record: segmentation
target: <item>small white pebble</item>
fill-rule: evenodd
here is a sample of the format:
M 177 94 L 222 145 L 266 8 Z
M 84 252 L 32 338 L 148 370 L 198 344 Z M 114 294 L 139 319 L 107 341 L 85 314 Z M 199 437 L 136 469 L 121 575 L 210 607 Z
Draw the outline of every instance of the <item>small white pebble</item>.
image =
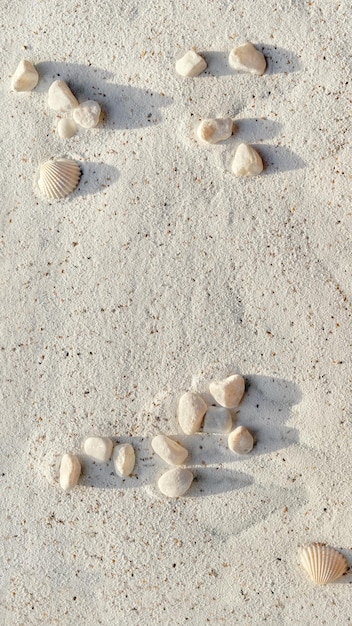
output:
M 243 377 L 235 374 L 230 376 L 225 379 L 218 381 L 212 381 L 209 386 L 209 389 L 211 394 L 217 403 L 223 407 L 230 408 L 236 408 L 241 401 L 245 390 L 245 382 Z
M 214 433 L 227 433 L 231 430 L 232 424 L 232 418 L 230 412 L 227 408 L 222 407 L 218 407 L 210 406 L 207 411 L 204 418 L 203 429 L 202 427 L 203 432 Z
M 180 75 L 184 77 L 194 77 L 198 75 L 202 72 L 207 68 L 207 64 L 204 58 L 193 50 L 189 50 L 185 55 L 176 62 L 176 72 Z
M 94 101 L 89 100 L 82 103 L 75 109 L 73 113 L 73 117 L 76 123 L 80 126 L 84 128 L 88 129 L 96 127 L 99 121 L 101 110 L 100 104 Z
M 63 139 L 71 138 L 73 136 L 77 133 L 77 126 L 74 120 L 70 118 L 63 118 L 58 121 L 57 127 L 58 135 Z
M 259 154 L 252 146 L 245 144 L 240 144 L 237 149 L 235 156 L 232 163 L 232 170 L 236 177 L 247 177 L 254 176 L 260 174 L 263 170 L 263 162 Z
M 68 86 L 63 80 L 56 80 L 50 85 L 48 92 L 48 105 L 50 109 L 60 112 L 65 112 L 73 109 L 78 106 L 78 102 Z
M 198 127 L 197 132 L 198 139 L 203 142 L 209 143 L 213 144 L 227 139 L 233 134 L 234 124 L 232 118 L 216 118 L 214 119 L 207 119 L 202 121 Z
M 185 468 L 177 467 L 166 472 L 161 476 L 158 482 L 158 486 L 161 492 L 165 495 L 169 497 L 178 497 L 183 495 L 190 487 L 194 477 L 191 471 Z
M 70 454 L 64 454 L 61 461 L 60 468 L 60 475 L 59 482 L 62 489 L 67 490 L 73 487 L 78 483 L 79 477 L 81 473 L 81 465 L 79 460 L 76 455 Z
M 167 463 L 173 465 L 181 465 L 185 460 L 188 455 L 188 451 L 177 442 L 164 435 L 159 435 L 154 437 L 151 443 L 153 450 Z
M 229 65 L 235 70 L 240 70 L 249 72 L 253 74 L 260 75 L 264 74 L 266 67 L 266 60 L 262 52 L 256 49 L 252 43 L 248 42 L 247 43 L 231 50 L 229 57 Z
M 22 60 L 19 64 L 15 72 L 12 77 L 12 89 L 16 91 L 30 91 L 34 89 L 38 83 L 39 79 L 39 75 L 35 67 L 30 61 L 26 60 Z
M 179 400 L 178 411 L 178 420 L 181 427 L 185 434 L 192 434 L 199 431 L 203 418 L 207 409 L 207 405 L 199 394 L 195 392 L 190 391 L 183 394 Z
M 122 444 L 116 445 L 114 449 L 112 458 L 114 466 L 116 473 L 122 476 L 127 476 L 131 474 L 134 468 L 135 464 L 135 452 L 133 446 L 128 443 L 126 444 Z
M 101 462 L 105 462 L 109 460 L 111 456 L 113 447 L 113 442 L 109 438 L 103 437 L 90 437 L 85 440 L 84 445 L 84 452 L 89 456 L 95 460 Z
M 250 452 L 253 448 L 254 444 L 254 438 L 247 428 L 243 426 L 239 426 L 229 434 L 228 439 L 228 445 L 230 450 L 238 454 L 246 454 Z

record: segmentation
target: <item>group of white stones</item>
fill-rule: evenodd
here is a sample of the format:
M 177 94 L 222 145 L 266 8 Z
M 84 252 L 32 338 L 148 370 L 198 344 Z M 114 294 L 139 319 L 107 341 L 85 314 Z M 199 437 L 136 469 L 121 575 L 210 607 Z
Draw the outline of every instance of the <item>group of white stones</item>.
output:
M 208 433 L 228 433 L 228 446 L 231 451 L 238 454 L 248 454 L 253 448 L 256 439 L 245 426 L 239 426 L 232 430 L 232 418 L 230 410 L 238 407 L 243 397 L 245 390 L 245 379 L 240 375 L 234 374 L 224 379 L 209 383 L 209 391 L 215 404 L 208 406 L 201 394 L 195 391 L 189 391 L 181 395 L 178 406 L 178 420 L 182 430 L 186 435 L 191 435 L 201 430 Z M 184 464 L 188 456 L 188 450 L 182 446 L 178 442 L 163 434 L 159 434 L 152 439 L 151 445 L 155 453 L 169 465 L 176 466 L 164 472 L 158 481 L 158 486 L 161 493 L 169 497 L 178 497 L 184 495 L 190 487 L 194 477 L 192 473 Z M 119 444 L 114 447 L 111 439 L 104 437 L 89 437 L 85 440 L 83 448 L 86 455 L 98 462 L 106 462 L 112 457 L 116 474 L 126 477 L 131 474 L 135 465 L 135 451 L 131 444 Z M 81 465 L 77 456 L 73 454 L 65 454 L 62 458 L 60 468 L 60 485 L 65 490 L 72 488 L 77 484 L 81 471 Z
M 229 64 L 231 68 L 237 71 L 244 71 L 260 76 L 265 72 L 266 66 L 266 60 L 262 52 L 255 48 L 252 43 L 248 42 L 231 50 L 229 57 Z M 242 143 L 237 148 L 232 164 L 232 172 L 239 177 L 259 175 L 263 170 L 263 161 L 257 150 L 252 146 Z M 235 132 L 235 125 L 232 118 L 216 118 L 202 120 L 197 129 L 197 137 L 200 142 L 214 144 L 227 139 Z M 183 77 L 195 77 L 202 73 L 207 67 L 207 63 L 203 56 L 192 49 L 176 62 L 176 72 Z
M 101 106 L 96 101 L 90 100 L 80 103 L 78 101 L 66 83 L 62 80 L 55 80 L 51 85 L 48 91 L 48 104 L 49 108 L 60 114 L 64 113 L 67 116 L 59 119 L 57 126 L 57 131 L 60 137 L 64 139 L 69 138 L 76 134 L 79 126 L 86 129 L 94 128 L 98 125 L 101 112 Z M 12 89 L 15 91 L 32 91 L 37 85 L 39 81 L 39 75 L 34 65 L 29 60 L 22 60 L 19 64 L 15 72 L 12 77 Z

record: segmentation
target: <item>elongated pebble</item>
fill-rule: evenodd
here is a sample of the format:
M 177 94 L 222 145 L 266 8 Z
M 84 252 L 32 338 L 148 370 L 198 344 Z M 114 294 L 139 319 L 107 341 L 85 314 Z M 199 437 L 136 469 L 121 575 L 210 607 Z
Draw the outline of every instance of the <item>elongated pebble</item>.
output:
M 60 112 L 65 112 L 73 109 L 78 106 L 78 102 L 68 86 L 63 80 L 56 80 L 50 85 L 48 92 L 48 105 L 52 110 Z
M 249 145 L 243 143 L 238 146 L 232 164 L 232 170 L 236 177 L 249 177 L 259 175 L 263 170 L 263 161 L 256 149 Z
M 82 103 L 73 111 L 73 117 L 76 123 L 80 126 L 84 128 L 88 129 L 96 127 L 99 121 L 101 110 L 99 103 L 90 100 Z
M 128 443 L 124 444 L 119 444 L 114 447 L 112 458 L 113 462 L 116 473 L 122 476 L 127 476 L 131 474 L 134 468 L 135 464 L 135 453 L 134 449 L 132 445 Z
M 179 423 L 183 431 L 187 434 L 192 434 L 199 431 L 203 418 L 207 409 L 207 405 L 201 396 L 196 392 L 188 391 L 181 396 L 178 407 L 178 417 Z
M 197 76 L 201 73 L 207 68 L 207 64 L 204 58 L 200 55 L 194 50 L 189 50 L 184 56 L 177 61 L 175 66 L 176 72 L 180 75 L 184 77 L 193 77 Z
M 252 43 L 248 42 L 231 50 L 229 57 L 229 64 L 233 69 L 248 72 L 252 74 L 260 75 L 264 74 L 266 67 L 266 60 L 262 52 L 257 49 Z
M 245 426 L 239 426 L 230 433 L 228 437 L 228 445 L 230 450 L 238 454 L 246 454 L 250 452 L 253 448 L 255 441 L 253 436 Z
M 191 471 L 186 468 L 177 467 L 166 472 L 161 476 L 158 482 L 158 486 L 160 491 L 165 495 L 169 497 L 178 497 L 183 495 L 187 492 L 190 487 L 194 477 Z
M 227 408 L 222 407 L 218 407 L 210 406 L 205 414 L 202 431 L 204 432 L 213 433 L 227 433 L 231 430 L 232 424 L 232 418 L 230 412 Z
M 76 485 L 79 479 L 81 472 L 81 465 L 79 459 L 73 454 L 64 454 L 61 461 L 60 468 L 60 475 L 59 482 L 62 489 L 66 490 L 70 489 Z
M 197 130 L 197 135 L 198 139 L 202 142 L 213 144 L 227 139 L 233 134 L 234 124 L 232 118 L 216 118 L 214 119 L 206 119 L 201 122 Z
M 12 77 L 12 89 L 19 92 L 24 91 L 30 91 L 34 89 L 38 83 L 39 79 L 39 75 L 35 67 L 30 61 L 26 60 L 22 60 L 19 64 L 17 68 Z
M 70 118 L 63 118 L 58 121 L 57 127 L 58 135 L 63 139 L 71 138 L 73 136 L 77 133 L 77 126 L 74 120 Z
M 154 437 L 151 443 L 153 450 L 167 463 L 173 465 L 180 465 L 184 462 L 188 455 L 188 451 L 177 442 L 164 435 L 159 435 Z
M 109 460 L 111 456 L 113 447 L 113 442 L 109 438 L 103 437 L 88 437 L 84 443 L 84 452 L 93 459 L 100 462 L 105 462 Z
M 243 377 L 235 374 L 219 381 L 212 381 L 209 385 L 209 389 L 211 394 L 217 403 L 223 407 L 230 408 L 236 408 L 240 403 L 245 390 L 245 381 Z

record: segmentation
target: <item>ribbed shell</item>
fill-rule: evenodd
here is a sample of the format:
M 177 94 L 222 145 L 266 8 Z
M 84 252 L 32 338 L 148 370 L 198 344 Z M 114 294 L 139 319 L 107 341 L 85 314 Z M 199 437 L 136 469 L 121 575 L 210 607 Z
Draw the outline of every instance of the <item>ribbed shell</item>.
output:
M 43 195 L 49 199 L 57 199 L 64 198 L 75 190 L 78 184 L 81 174 L 79 164 L 70 159 L 65 159 L 55 159 L 47 161 L 40 166 L 38 186 Z
M 348 570 L 348 563 L 345 557 L 340 552 L 329 546 L 319 543 L 302 546 L 300 550 L 300 559 L 301 565 L 315 583 L 321 585 L 325 585 L 341 577 Z

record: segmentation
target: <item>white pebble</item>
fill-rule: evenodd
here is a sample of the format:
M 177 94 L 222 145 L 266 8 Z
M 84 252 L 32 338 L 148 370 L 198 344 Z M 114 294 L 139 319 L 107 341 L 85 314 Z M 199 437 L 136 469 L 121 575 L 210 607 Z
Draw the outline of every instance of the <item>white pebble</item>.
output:
M 153 450 L 167 463 L 173 465 L 181 465 L 185 460 L 188 455 L 188 451 L 177 442 L 164 435 L 159 435 L 154 437 L 151 443 Z
M 38 83 L 39 79 L 39 75 L 35 67 L 30 61 L 26 60 L 22 60 L 19 64 L 15 72 L 12 77 L 12 89 L 16 91 L 30 91 L 34 89 Z
M 231 415 L 228 409 L 223 407 L 218 407 L 210 406 L 207 411 L 204 418 L 203 428 L 203 432 L 214 433 L 227 433 L 231 430 L 232 424 L 232 420 Z
M 256 49 L 252 43 L 248 42 L 247 43 L 231 50 L 229 57 L 229 65 L 235 70 L 240 70 L 249 72 L 253 74 L 260 75 L 264 74 L 266 67 L 266 60 L 262 52 Z
M 178 410 L 178 417 L 179 423 L 183 431 L 187 434 L 192 434 L 199 431 L 203 418 L 207 409 L 207 405 L 199 394 L 195 392 L 189 391 L 182 395 L 179 401 Z
M 84 445 L 84 452 L 89 456 L 95 460 L 101 462 L 105 462 L 109 460 L 111 456 L 113 447 L 113 442 L 109 438 L 103 437 L 90 437 L 85 440 Z
M 209 389 L 211 394 L 217 403 L 223 407 L 230 408 L 236 408 L 241 401 L 245 390 L 245 382 L 243 377 L 235 374 L 230 376 L 225 379 L 218 381 L 212 381 L 209 386 Z
M 179 467 L 166 471 L 160 478 L 158 482 L 158 486 L 161 492 L 165 495 L 169 497 L 178 497 L 183 495 L 190 487 L 194 477 L 190 470 L 183 468 Z
M 214 119 L 207 119 L 202 121 L 199 126 L 197 130 L 197 135 L 199 139 L 203 142 L 209 143 L 213 144 L 227 139 L 232 135 L 234 126 L 232 118 L 216 118 Z
M 88 129 L 96 127 L 99 122 L 100 115 L 101 111 L 101 108 L 98 102 L 88 100 L 88 101 L 82 103 L 75 109 L 73 113 L 73 117 L 76 123 L 80 126 Z
M 81 473 L 81 465 L 79 459 L 75 455 L 71 454 L 64 454 L 61 461 L 60 468 L 60 475 L 59 482 L 62 489 L 67 490 L 73 487 L 77 484 L 79 477 Z
M 70 118 L 63 118 L 58 121 L 57 127 L 58 135 L 63 139 L 71 138 L 73 136 L 77 133 L 77 126 L 74 120 Z
M 116 445 L 114 449 L 112 458 L 114 465 L 116 473 L 122 476 L 127 476 L 131 474 L 134 468 L 135 464 L 135 452 L 133 446 L 128 443 L 126 444 L 122 444 Z
M 263 170 L 263 162 L 259 154 L 252 146 L 245 144 L 240 144 L 237 149 L 235 156 L 232 163 L 232 170 L 235 175 L 239 177 L 246 177 L 254 176 L 260 174 Z
M 63 80 L 56 80 L 50 85 L 48 92 L 48 104 L 49 108 L 59 112 L 65 112 L 73 109 L 78 106 L 78 102 L 68 86 Z
M 194 77 L 198 75 L 202 72 L 207 68 L 207 64 L 204 58 L 193 50 L 189 50 L 183 57 L 176 62 L 176 72 L 180 75 L 184 77 Z
M 253 448 L 254 444 L 254 438 L 247 428 L 243 426 L 239 426 L 229 434 L 228 439 L 228 445 L 230 450 L 239 454 L 246 454 L 250 452 Z

